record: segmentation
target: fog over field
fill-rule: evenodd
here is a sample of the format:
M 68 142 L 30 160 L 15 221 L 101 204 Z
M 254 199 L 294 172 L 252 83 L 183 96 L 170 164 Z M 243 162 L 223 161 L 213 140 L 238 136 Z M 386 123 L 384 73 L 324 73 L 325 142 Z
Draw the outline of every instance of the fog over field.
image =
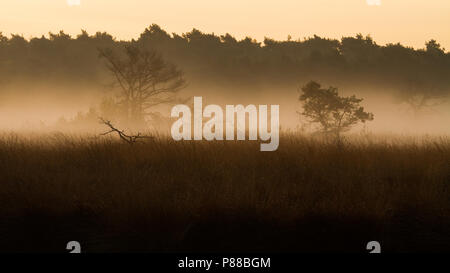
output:
M 56 130 L 77 132 L 89 132 L 89 125 L 70 128 L 58 128 L 58 120 L 62 118 L 69 120 L 75 118 L 79 112 L 88 112 L 90 107 L 98 107 L 104 97 L 111 96 L 115 92 L 110 90 L 102 90 L 98 87 L 72 86 L 37 86 L 23 84 L 27 87 L 18 87 L 10 86 L 1 94 L 0 115 L 0 127 L 2 131 L 17 130 L 22 131 L 33 130 L 46 132 Z M 416 115 L 406 103 L 397 102 L 393 97 L 374 86 L 366 86 L 368 87 L 342 90 L 343 94 L 356 95 L 364 99 L 362 105 L 376 116 L 373 121 L 366 123 L 365 132 L 375 133 L 412 134 L 450 134 L 450 106 L 449 101 L 424 109 Z M 308 132 L 307 121 L 298 114 L 303 108 L 298 100 L 299 94 L 297 89 L 301 84 L 288 87 L 267 86 L 255 88 L 231 87 L 225 89 L 220 86 L 196 87 L 194 82 L 188 87 L 180 92 L 180 96 L 190 98 L 187 103 L 192 103 L 192 96 L 203 96 L 203 106 L 210 104 L 218 104 L 224 108 L 228 104 L 280 105 L 280 125 L 282 130 L 297 130 L 302 126 Z M 156 106 L 154 110 L 167 117 L 170 116 L 171 105 Z M 357 134 L 363 130 L 362 124 L 351 131 Z M 170 133 L 166 127 L 162 129 L 157 127 L 166 134 Z M 151 129 L 153 124 L 149 120 L 148 125 Z
M 114 77 L 107 68 L 107 60 L 99 55 L 100 50 L 110 50 L 120 58 L 125 58 L 124 49 L 131 46 L 159 54 L 164 62 L 172 64 L 180 70 L 186 83 L 177 93 L 179 98 L 203 96 L 204 105 L 211 104 L 280 104 L 280 126 L 285 130 L 300 127 L 307 131 L 306 120 L 300 120 L 301 104 L 298 99 L 300 89 L 311 80 L 318 82 L 323 88 L 336 87 L 340 95 L 353 95 L 364 100 L 360 103 L 368 111 L 374 114 L 374 120 L 365 124 L 365 132 L 405 134 L 449 134 L 450 104 L 449 100 L 450 88 L 450 54 L 435 40 L 426 41 L 423 48 L 415 49 L 399 44 L 378 45 L 372 37 L 359 34 L 354 37 L 347 37 L 337 40 L 315 36 L 299 40 L 277 40 L 266 38 L 262 43 L 248 37 L 239 41 L 230 34 L 219 35 L 207 33 L 194 29 L 190 32 L 179 34 L 170 34 L 154 23 L 137 38 L 130 41 L 119 41 L 107 33 L 88 34 L 85 30 L 73 37 L 63 32 L 26 39 L 19 35 L 4 36 L 0 32 L 0 128 L 4 130 L 30 129 L 64 130 L 72 126 L 58 127 L 58 121 L 78 119 L 94 108 L 99 116 L 104 116 L 100 106 L 105 100 L 109 100 L 109 110 L 115 111 L 119 108 L 117 96 L 122 91 Z M 146 109 L 152 113 L 159 112 L 162 118 L 168 117 L 172 105 L 166 104 Z M 78 120 L 78 125 L 70 129 L 84 131 L 82 120 Z M 159 122 L 146 117 L 148 128 Z M 351 131 L 356 132 L 362 128 L 357 126 Z

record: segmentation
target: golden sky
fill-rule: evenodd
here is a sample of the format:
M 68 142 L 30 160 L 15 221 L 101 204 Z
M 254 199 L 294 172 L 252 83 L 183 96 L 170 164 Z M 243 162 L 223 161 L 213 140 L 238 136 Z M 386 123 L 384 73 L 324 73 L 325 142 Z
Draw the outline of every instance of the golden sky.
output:
M 0 0 L 0 31 L 7 35 L 11 33 L 23 34 L 27 38 L 61 30 L 73 35 L 78 34 L 82 28 L 91 33 L 98 31 L 106 31 L 119 39 L 136 38 L 149 24 L 156 23 L 169 32 L 181 33 L 190 31 L 194 27 L 206 32 L 221 34 L 228 32 L 238 38 L 250 36 L 260 41 L 266 36 L 277 39 L 285 39 L 289 34 L 294 39 L 308 37 L 315 34 L 332 38 L 339 38 L 343 36 L 352 36 L 358 33 L 369 34 L 380 44 L 396 42 L 423 49 L 425 41 L 434 38 L 446 48 L 450 50 L 450 0 L 268 0 L 56 0 Z

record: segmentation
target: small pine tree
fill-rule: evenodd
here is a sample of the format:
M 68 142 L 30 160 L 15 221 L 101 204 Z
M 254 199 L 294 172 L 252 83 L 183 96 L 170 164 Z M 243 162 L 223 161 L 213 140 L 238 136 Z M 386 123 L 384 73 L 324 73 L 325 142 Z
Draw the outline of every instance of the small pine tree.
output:
M 303 112 L 299 113 L 307 118 L 310 123 L 315 123 L 319 125 L 320 129 L 319 131 L 327 134 L 331 134 L 339 138 L 341 133 L 349 130 L 354 125 L 360 122 L 364 123 L 373 120 L 374 116 L 373 113 L 365 112 L 363 107 L 359 105 L 363 99 L 356 98 L 354 95 L 347 97 L 339 96 L 337 88 L 331 87 L 327 89 L 321 88 L 320 84 L 311 80 L 310 82 L 300 89 L 300 95 L 299 99 L 303 106 Z

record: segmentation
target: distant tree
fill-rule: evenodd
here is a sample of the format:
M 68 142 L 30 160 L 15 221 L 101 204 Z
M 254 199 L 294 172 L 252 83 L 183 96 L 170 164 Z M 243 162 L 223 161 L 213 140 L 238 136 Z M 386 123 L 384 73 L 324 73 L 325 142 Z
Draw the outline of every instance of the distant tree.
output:
M 119 104 L 124 108 L 129 125 L 141 125 L 144 121 L 149 109 L 159 104 L 174 102 L 178 91 L 185 87 L 185 82 L 182 72 L 175 65 L 165 62 L 159 54 L 153 51 L 143 50 L 137 47 L 129 45 L 125 47 L 124 57 L 117 55 L 110 49 L 99 49 L 100 56 L 107 60 L 107 69 L 113 74 L 114 78 L 121 90 L 119 97 Z
M 7 42 L 8 40 L 8 38 L 7 37 L 3 35 L 3 34 L 0 30 L 0 44 L 3 44 Z
M 299 99 L 303 106 L 303 112 L 299 113 L 307 118 L 309 122 L 318 124 L 320 128 L 320 132 L 327 134 L 331 134 L 338 138 L 339 138 L 341 133 L 346 131 L 359 122 L 363 122 L 373 120 L 373 113 L 365 112 L 363 107 L 359 105 L 363 99 L 356 98 L 355 95 L 348 97 L 339 96 L 337 88 L 331 87 L 327 89 L 321 88 L 320 84 L 311 80 L 310 82 L 300 89 L 300 95 Z
M 426 43 L 426 50 L 428 54 L 431 54 L 437 56 L 443 56 L 445 53 L 445 48 L 441 48 L 441 46 L 436 40 L 432 39 Z
M 441 83 L 437 81 L 427 81 L 419 77 L 415 77 L 405 81 L 404 87 L 400 89 L 400 94 L 399 100 L 407 104 L 414 115 L 417 116 L 421 113 L 425 111 L 425 109 L 433 110 L 433 107 L 443 104 L 448 96 L 448 93 L 445 88 L 443 88 Z M 429 76 L 430 79 L 433 76 Z
M 373 40 L 370 36 L 363 37 L 362 34 L 359 34 L 355 37 L 343 37 L 339 46 L 339 49 L 342 55 L 346 60 L 349 64 L 353 65 L 356 69 L 360 69 L 365 66 L 370 66 L 377 61 L 380 57 L 379 47 Z

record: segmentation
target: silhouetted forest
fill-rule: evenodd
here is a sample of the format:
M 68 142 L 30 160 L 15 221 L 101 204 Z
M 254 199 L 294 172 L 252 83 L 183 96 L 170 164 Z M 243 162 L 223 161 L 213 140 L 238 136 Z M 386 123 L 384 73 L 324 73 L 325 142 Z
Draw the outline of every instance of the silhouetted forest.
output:
M 107 73 L 98 52 L 99 48 L 118 49 L 127 44 L 156 50 L 162 54 L 164 58 L 180 67 L 185 72 L 189 83 L 199 79 L 203 82 L 227 87 L 234 86 L 276 85 L 283 84 L 289 85 L 313 79 L 331 82 L 340 86 L 371 85 L 397 91 L 397 97 L 407 100 L 411 94 L 416 95 L 418 91 L 433 97 L 437 97 L 450 92 L 450 54 L 434 40 L 428 41 L 423 49 L 416 49 L 398 44 L 379 45 L 369 36 L 343 37 L 340 41 L 316 36 L 294 41 L 289 37 L 284 42 L 267 38 L 261 43 L 249 37 L 239 40 L 229 34 L 221 35 L 204 33 L 196 29 L 181 35 L 168 33 L 154 23 L 143 32 L 137 40 L 119 41 L 109 34 L 100 32 L 90 35 L 85 31 L 73 38 L 62 31 L 56 34 L 51 33 L 46 37 L 27 39 L 20 35 L 12 34 L 9 38 L 0 32 L 0 86 L 18 81 L 29 80 L 35 82 L 54 83 L 99 84 L 105 84 L 104 78 Z

